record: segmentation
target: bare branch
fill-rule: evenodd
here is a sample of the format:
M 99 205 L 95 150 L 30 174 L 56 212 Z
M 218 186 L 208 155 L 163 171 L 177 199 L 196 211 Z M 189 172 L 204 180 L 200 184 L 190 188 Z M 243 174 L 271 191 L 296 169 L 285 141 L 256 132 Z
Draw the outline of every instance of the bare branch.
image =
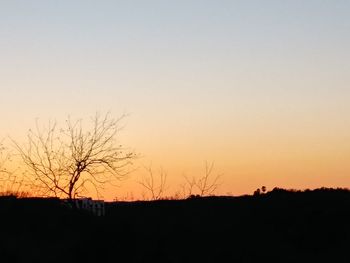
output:
M 213 175 L 214 166 L 214 162 L 213 162 L 209 164 L 206 160 L 205 165 L 205 172 L 203 176 L 199 178 L 195 177 L 189 178 L 185 175 L 184 178 L 185 182 L 184 183 L 180 185 L 181 190 L 184 198 L 188 197 L 193 195 L 204 196 L 212 195 L 217 189 L 220 185 L 219 181 L 222 175 L 221 174 Z
M 34 178 L 37 189 L 41 189 L 43 194 L 53 196 L 61 197 L 65 196 L 71 199 L 87 191 L 89 185 L 96 189 L 101 189 L 105 183 L 124 177 L 128 172 L 127 168 L 131 165 L 132 158 L 135 158 L 135 154 L 117 143 L 116 139 L 119 131 L 119 123 L 124 116 L 115 120 L 108 113 L 103 116 L 97 113 L 92 120 L 92 124 L 91 128 L 85 129 L 82 119 L 74 121 L 69 117 L 64 128 L 58 129 L 56 122 L 49 122 L 48 127 L 41 127 L 37 121 L 35 130 L 29 130 L 27 137 L 27 144 L 23 145 L 13 141 L 24 163 Z
M 145 166 L 145 170 L 147 171 L 147 175 L 143 176 L 141 180 L 141 181 L 138 182 L 149 194 L 152 200 L 159 200 L 163 198 L 164 194 L 167 189 L 167 174 L 161 167 L 157 177 L 156 179 L 151 167 L 146 168 Z

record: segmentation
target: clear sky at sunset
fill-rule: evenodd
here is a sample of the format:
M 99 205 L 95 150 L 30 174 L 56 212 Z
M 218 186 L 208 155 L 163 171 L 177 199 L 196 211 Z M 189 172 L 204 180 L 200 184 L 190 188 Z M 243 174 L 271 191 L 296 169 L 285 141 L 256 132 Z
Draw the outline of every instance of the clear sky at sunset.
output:
M 2 119 L 0 123 L 0 137 L 12 136 L 23 139 L 27 129 L 33 127 L 37 117 L 44 122 L 50 119 L 63 120 L 68 115 L 86 118 L 98 111 L 111 111 L 114 116 L 129 113 L 120 141 L 142 155 L 137 162 L 148 165 L 151 161 L 155 168 L 162 166 L 168 173 L 171 194 L 181 182 L 183 174 L 190 176 L 202 173 L 204 160 L 215 161 L 216 172 L 223 174 L 221 186 L 218 193 L 249 194 L 264 184 L 270 189 L 276 186 L 288 188 L 350 187 L 350 1 L 340 0 L 230 1 L 182 0 L 172 1 L 106 1 L 0 0 L 0 108 Z M 137 170 L 117 191 L 123 194 L 134 189 L 138 176 Z M 110 198 L 115 192 L 105 194 Z

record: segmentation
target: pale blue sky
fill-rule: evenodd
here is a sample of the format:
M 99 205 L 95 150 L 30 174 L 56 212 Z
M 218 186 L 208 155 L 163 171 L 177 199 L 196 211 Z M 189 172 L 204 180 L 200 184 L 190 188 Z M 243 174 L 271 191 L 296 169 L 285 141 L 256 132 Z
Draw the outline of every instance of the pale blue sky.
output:
M 350 124 L 349 118 L 350 108 L 350 1 L 341 0 L 277 1 L 51 1 L 32 1 L 0 0 L 0 107 L 4 121 L 0 124 L 1 136 L 29 128 L 37 116 L 42 119 L 55 118 L 60 119 L 69 114 L 77 116 L 89 116 L 98 110 L 103 111 L 110 110 L 117 115 L 126 112 L 131 113 L 126 132 L 130 135 L 129 142 L 150 158 L 160 162 L 167 148 L 173 154 L 168 157 L 181 160 L 181 147 L 187 147 L 184 159 L 195 158 L 194 163 L 206 159 L 225 159 L 222 164 L 228 171 L 232 168 L 227 164 L 231 153 L 238 157 L 243 144 L 256 145 L 256 137 L 268 142 L 270 137 L 293 138 L 308 150 L 314 147 L 307 138 L 314 136 L 319 139 L 315 144 L 326 144 L 318 151 L 324 151 L 330 145 L 345 144 L 334 140 L 349 138 Z M 280 139 L 281 146 L 288 139 Z M 268 146 L 262 143 L 261 149 Z

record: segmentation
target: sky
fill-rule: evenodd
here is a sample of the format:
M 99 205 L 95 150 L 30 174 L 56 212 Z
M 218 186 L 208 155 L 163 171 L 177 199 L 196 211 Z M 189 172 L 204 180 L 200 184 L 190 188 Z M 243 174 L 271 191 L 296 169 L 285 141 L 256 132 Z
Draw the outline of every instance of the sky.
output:
M 138 166 L 162 167 L 168 173 L 169 193 L 174 192 L 183 180 L 183 176 L 200 176 L 204 171 L 204 161 L 215 162 L 215 173 L 222 174 L 222 181 L 217 194 L 248 194 L 265 184 L 269 190 L 276 186 L 299 189 L 322 187 L 349 187 L 350 181 L 350 51 L 350 2 L 345 0 L 225 1 L 190 0 L 182 1 L 105 1 L 0 0 L 0 108 L 2 119 L 0 126 L 0 137 L 12 136 L 24 140 L 26 131 L 35 125 L 36 117 L 43 122 L 53 119 L 59 121 L 69 116 L 87 118 L 98 112 L 110 111 L 116 117 L 124 113 L 129 114 L 119 140 L 141 155 Z M 117 189 L 106 191 L 106 198 L 134 194 L 139 191 L 137 182 L 142 170 L 137 170 Z

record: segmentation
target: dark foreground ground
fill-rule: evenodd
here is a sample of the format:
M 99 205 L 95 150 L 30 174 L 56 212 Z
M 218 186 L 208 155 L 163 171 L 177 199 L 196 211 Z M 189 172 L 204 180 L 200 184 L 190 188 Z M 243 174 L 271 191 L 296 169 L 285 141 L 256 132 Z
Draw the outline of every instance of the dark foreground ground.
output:
M 350 192 L 346 190 L 321 189 L 303 192 L 294 192 L 277 189 L 266 194 L 258 196 L 194 198 L 180 201 L 167 201 L 116 203 L 107 204 L 106 217 L 95 217 L 84 212 L 71 209 L 61 204 L 60 200 L 50 199 L 26 199 L 0 198 L 0 262 L 157 262 L 315 262 L 350 262 Z

